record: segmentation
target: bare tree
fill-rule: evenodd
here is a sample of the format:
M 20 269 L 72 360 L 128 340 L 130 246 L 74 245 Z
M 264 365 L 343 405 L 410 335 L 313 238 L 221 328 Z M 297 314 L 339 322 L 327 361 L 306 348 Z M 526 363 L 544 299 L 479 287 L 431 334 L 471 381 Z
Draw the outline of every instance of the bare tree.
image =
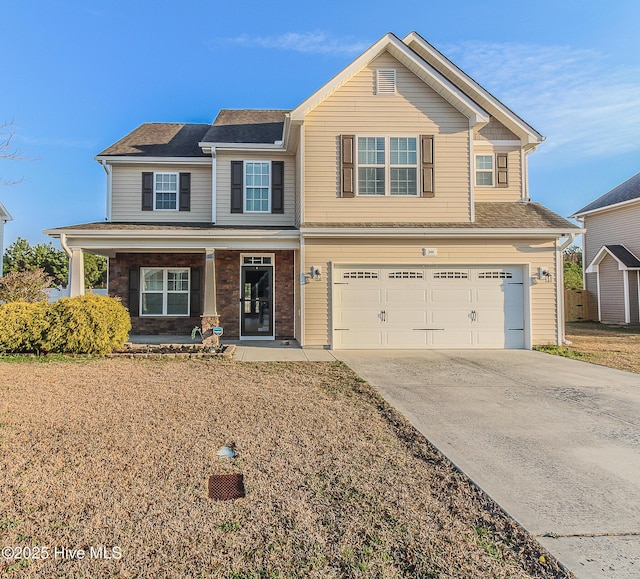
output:
M 31 160 L 31 159 L 23 155 L 21 151 L 15 148 L 12 142 L 15 135 L 15 121 L 5 121 L 0 124 L 0 159 L 17 160 Z M 23 179 L 15 180 L 9 180 L 5 179 L 0 176 L 0 186 L 12 185 L 21 182 Z

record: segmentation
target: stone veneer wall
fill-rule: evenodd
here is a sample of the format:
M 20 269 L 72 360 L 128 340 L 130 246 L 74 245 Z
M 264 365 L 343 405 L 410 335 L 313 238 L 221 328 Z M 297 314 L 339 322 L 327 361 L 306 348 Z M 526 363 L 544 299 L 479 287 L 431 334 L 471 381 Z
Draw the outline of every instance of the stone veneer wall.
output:
M 275 253 L 275 289 L 274 293 L 275 303 L 275 331 L 276 339 L 292 339 L 295 333 L 294 326 L 294 287 L 295 282 L 294 265 L 294 251 L 288 250 L 269 251 L 263 252 L 216 250 L 216 270 L 217 308 L 220 319 L 220 325 L 225 329 L 223 338 L 234 339 L 239 339 L 240 319 L 240 255 Z
M 177 267 L 202 268 L 202 275 L 204 279 L 205 254 L 155 253 L 118 253 L 115 258 L 109 258 L 109 295 L 121 298 L 123 305 L 128 306 L 129 294 L 128 279 L 130 267 Z M 201 317 L 139 317 L 131 316 L 132 327 L 131 334 L 160 334 L 189 335 L 195 326 L 201 326 Z M 199 311 L 204 310 L 201 302 Z

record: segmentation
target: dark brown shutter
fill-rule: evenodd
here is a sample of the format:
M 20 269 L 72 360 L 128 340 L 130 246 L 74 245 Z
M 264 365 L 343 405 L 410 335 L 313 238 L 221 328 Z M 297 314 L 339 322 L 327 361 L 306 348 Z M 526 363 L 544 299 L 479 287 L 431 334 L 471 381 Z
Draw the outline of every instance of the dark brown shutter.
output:
M 130 315 L 135 317 L 139 316 L 140 284 L 140 271 L 139 267 L 130 267 L 128 274 L 128 307 Z
M 231 161 L 231 213 L 243 213 L 243 161 Z
M 202 311 L 201 305 L 202 297 L 201 281 L 202 275 L 202 268 L 191 268 L 191 275 L 190 308 L 190 315 L 193 317 L 201 315 Z
M 191 173 L 179 173 L 179 211 L 190 211 L 191 178 Z
M 496 187 L 508 187 L 508 155 L 505 153 L 497 153 L 496 156 L 496 162 L 497 172 Z
M 272 187 L 272 196 L 271 213 L 284 213 L 284 161 L 273 161 L 271 164 L 271 169 L 272 173 L 271 177 Z
M 340 154 L 341 164 L 341 196 L 347 198 L 351 198 L 355 196 L 354 179 L 354 165 L 355 139 L 355 135 L 341 135 L 340 139 L 341 143 L 341 150 Z
M 421 135 L 420 139 L 421 143 L 421 197 L 430 198 L 435 196 L 434 187 L 434 139 L 433 135 Z
M 142 172 L 142 211 L 153 211 L 153 182 L 154 176 L 153 172 Z

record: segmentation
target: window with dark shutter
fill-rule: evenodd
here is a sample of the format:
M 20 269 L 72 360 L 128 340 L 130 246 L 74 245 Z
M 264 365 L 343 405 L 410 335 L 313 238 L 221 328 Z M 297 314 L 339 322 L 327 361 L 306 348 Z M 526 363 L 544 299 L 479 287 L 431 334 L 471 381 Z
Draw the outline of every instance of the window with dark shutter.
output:
M 153 172 L 142 172 L 142 211 L 153 211 L 153 182 L 154 176 Z
M 201 305 L 202 299 L 202 268 L 191 268 L 190 292 L 191 290 L 190 299 L 190 314 L 193 318 L 202 314 L 202 309 Z
M 139 267 L 129 267 L 128 292 L 128 307 L 130 315 L 135 317 L 139 316 L 139 304 L 140 272 Z
M 340 140 L 340 145 L 341 149 L 340 154 L 340 183 L 341 181 L 340 189 L 341 197 L 350 198 L 354 197 L 354 157 L 355 135 L 341 135 Z
M 271 165 L 272 173 L 271 177 L 272 181 L 271 186 L 272 201 L 271 208 L 271 213 L 284 213 L 284 161 L 273 161 Z
M 435 196 L 434 187 L 434 135 L 421 135 L 420 139 L 421 143 L 421 197 L 430 198 Z
M 231 207 L 230 209 L 231 213 L 243 213 L 243 161 L 231 161 Z
M 191 178 L 191 173 L 179 173 L 179 211 L 190 211 Z
M 496 187 L 508 187 L 508 155 L 505 153 L 497 153 L 496 156 L 496 171 L 497 175 L 496 182 Z

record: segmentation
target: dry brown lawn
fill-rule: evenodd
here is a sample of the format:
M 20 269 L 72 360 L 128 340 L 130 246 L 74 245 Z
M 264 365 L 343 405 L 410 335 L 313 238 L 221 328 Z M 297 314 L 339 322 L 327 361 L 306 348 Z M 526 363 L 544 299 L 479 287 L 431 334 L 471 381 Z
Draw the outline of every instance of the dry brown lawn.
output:
M 640 328 L 631 326 L 616 326 L 596 323 L 583 322 L 567 324 L 566 331 L 567 339 L 572 342 L 570 349 L 581 355 L 584 360 L 610 367 L 633 372 L 640 373 Z
M 458 472 L 368 386 L 341 363 L 253 364 L 215 361 L 100 359 L 85 361 L 0 363 L 0 546 L 48 549 L 49 559 L 0 559 L 0 574 L 19 577 L 461 577 L 556 577 L 565 575 L 543 549 Z M 244 473 L 247 498 L 231 501 L 212 501 L 206 494 L 210 474 Z M 238 454 L 234 460 L 217 458 L 216 451 L 224 444 L 233 444 Z M 113 558 L 90 558 L 101 545 Z M 60 549 L 87 551 L 81 561 Z

